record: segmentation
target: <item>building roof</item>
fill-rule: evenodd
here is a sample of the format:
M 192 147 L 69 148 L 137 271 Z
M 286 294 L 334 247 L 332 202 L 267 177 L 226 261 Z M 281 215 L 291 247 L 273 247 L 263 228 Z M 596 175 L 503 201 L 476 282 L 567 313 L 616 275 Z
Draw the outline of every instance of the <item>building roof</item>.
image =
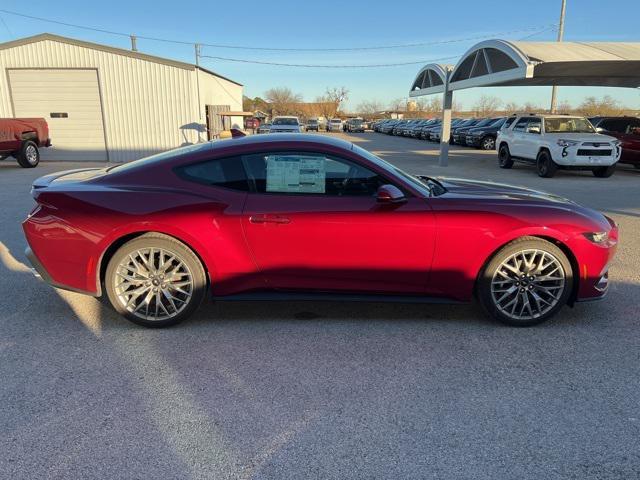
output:
M 189 63 L 178 61 L 130 50 L 79 40 L 48 33 L 43 33 L 33 36 L 19 39 L 7 42 L 0 43 L 0 50 L 17 47 L 43 41 L 51 41 L 68 44 L 125 56 L 188 70 L 193 70 L 197 69 L 209 74 L 241 86 L 242 84 L 221 75 L 205 68 Z

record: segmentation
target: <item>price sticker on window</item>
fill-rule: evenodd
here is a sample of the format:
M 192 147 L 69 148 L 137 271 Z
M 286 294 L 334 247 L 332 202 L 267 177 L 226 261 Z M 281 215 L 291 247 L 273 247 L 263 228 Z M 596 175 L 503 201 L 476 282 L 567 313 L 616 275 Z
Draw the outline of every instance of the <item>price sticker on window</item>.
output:
M 321 157 L 310 156 L 286 155 L 273 155 L 266 158 L 267 167 L 266 192 L 291 193 L 325 193 L 326 180 L 325 159 Z

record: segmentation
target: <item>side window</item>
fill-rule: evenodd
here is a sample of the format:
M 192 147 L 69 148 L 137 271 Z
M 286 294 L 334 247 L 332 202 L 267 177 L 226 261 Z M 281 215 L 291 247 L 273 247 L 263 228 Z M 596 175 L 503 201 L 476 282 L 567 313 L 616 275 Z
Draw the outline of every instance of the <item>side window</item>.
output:
M 512 125 L 516 118 L 517 117 L 508 117 L 501 128 L 502 130 L 506 130 L 507 129 Z
M 529 118 L 527 117 L 523 117 L 518 120 L 513 129 L 514 132 L 524 132 L 526 131 L 526 127 L 529 122 Z
M 379 187 L 387 182 L 377 174 L 357 164 L 338 158 L 316 153 L 269 152 L 269 153 L 246 155 L 243 159 L 248 171 L 249 181 L 255 185 L 256 192 L 270 194 L 315 194 L 333 196 L 375 196 Z
M 542 133 L 541 132 L 541 119 L 539 118 L 530 118 L 527 127 L 527 133 L 538 134 Z
M 176 173 L 183 179 L 206 185 L 217 186 L 236 190 L 245 191 L 249 191 L 249 186 L 245 171 L 243 166 L 241 157 L 228 157 L 228 158 L 209 160 L 176 168 Z

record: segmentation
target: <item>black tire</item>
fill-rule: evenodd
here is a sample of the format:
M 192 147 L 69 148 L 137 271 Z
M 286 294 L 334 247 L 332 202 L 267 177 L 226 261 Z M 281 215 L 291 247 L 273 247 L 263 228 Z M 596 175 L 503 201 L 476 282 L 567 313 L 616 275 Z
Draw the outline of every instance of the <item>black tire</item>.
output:
M 534 237 L 522 237 L 509 243 L 500 249 L 487 263 L 478 277 L 476 287 L 476 296 L 484 311 L 491 317 L 503 323 L 511 326 L 524 327 L 540 324 L 556 314 L 568 302 L 574 287 L 574 276 L 570 261 L 559 247 L 548 241 Z M 532 249 L 540 250 L 555 257 L 561 265 L 564 272 L 564 284 L 562 292 L 559 296 L 556 304 L 547 311 L 536 317 L 527 319 L 515 318 L 505 313 L 499 308 L 492 292 L 491 285 L 494 276 L 502 263 L 511 256 L 520 252 L 525 252 Z M 535 293 L 535 287 L 531 287 Z
M 40 154 L 37 145 L 34 141 L 30 140 L 24 140 L 19 152 L 16 156 L 17 161 L 20 166 L 24 168 L 32 168 L 36 167 L 39 163 L 40 159 Z
M 557 164 L 553 161 L 549 152 L 545 150 L 541 150 L 538 154 L 536 161 L 537 172 L 540 177 L 546 178 L 550 178 L 554 176 L 558 169 Z
M 185 320 L 197 310 L 205 296 L 207 287 L 207 278 L 201 261 L 189 247 L 172 237 L 157 233 L 149 233 L 131 240 L 120 247 L 111 258 L 108 264 L 104 279 L 104 289 L 111 304 L 116 311 L 132 322 L 146 327 L 159 328 L 173 326 Z M 128 310 L 116 293 L 116 276 L 120 277 L 118 270 L 121 262 L 131 254 L 139 250 L 148 248 L 162 249 L 176 256 L 187 268 L 191 276 L 191 296 L 179 306 L 179 312 L 167 318 L 155 319 L 143 318 L 142 314 L 138 315 Z M 153 294 L 149 292 L 150 299 L 148 303 L 153 300 L 155 304 L 158 300 L 153 298 Z M 172 298 L 177 301 L 177 296 Z M 147 286 L 151 282 L 146 282 Z
M 615 171 L 616 166 L 614 163 L 614 165 L 603 167 L 593 168 L 592 172 L 595 177 L 602 178 L 607 178 L 612 176 Z
M 511 156 L 509 148 L 506 144 L 502 144 L 499 149 L 498 154 L 498 161 L 499 167 L 505 169 L 509 169 L 513 167 L 514 161 Z
M 482 150 L 495 150 L 496 144 L 496 140 L 494 137 L 487 135 L 487 136 L 483 137 L 480 142 L 480 146 Z

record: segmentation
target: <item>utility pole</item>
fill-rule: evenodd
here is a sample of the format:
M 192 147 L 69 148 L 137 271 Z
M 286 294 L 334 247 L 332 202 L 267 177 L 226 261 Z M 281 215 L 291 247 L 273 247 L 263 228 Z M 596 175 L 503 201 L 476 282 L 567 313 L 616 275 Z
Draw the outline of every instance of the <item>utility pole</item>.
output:
M 566 9 L 566 0 L 562 0 L 560 18 L 558 31 L 557 42 L 562 42 L 564 34 L 564 28 Z M 554 85 L 552 88 L 551 104 L 550 109 L 550 113 L 556 113 L 557 105 L 557 95 L 558 87 Z

